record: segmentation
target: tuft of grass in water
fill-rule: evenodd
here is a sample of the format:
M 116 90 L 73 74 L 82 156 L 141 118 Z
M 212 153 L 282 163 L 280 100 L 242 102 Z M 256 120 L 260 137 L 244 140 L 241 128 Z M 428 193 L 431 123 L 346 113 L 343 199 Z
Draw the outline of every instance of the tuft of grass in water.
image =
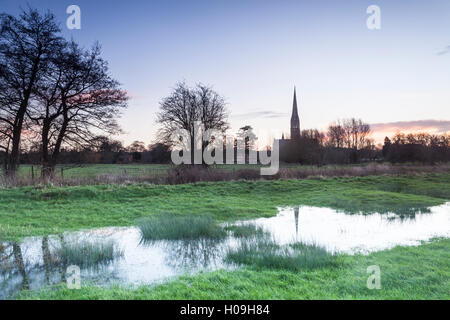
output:
M 294 251 L 297 264 L 299 263 L 312 268 L 328 266 L 335 266 L 338 264 L 337 259 L 338 255 L 329 253 L 325 248 L 315 244 L 306 244 L 300 242 L 289 245 Z
M 238 224 L 226 226 L 224 229 L 231 232 L 234 237 L 239 238 L 243 238 L 263 236 L 267 233 L 263 228 L 254 224 L 246 223 L 248 224 Z
M 294 271 L 298 271 L 306 269 L 311 269 L 337 265 L 337 256 L 326 251 L 325 248 L 315 245 L 309 245 L 301 243 L 297 243 L 289 245 L 281 246 L 276 243 L 269 236 L 264 236 L 247 239 L 241 242 L 238 248 L 228 250 L 225 260 L 230 263 L 252 266 L 262 269 L 280 269 Z
M 186 216 L 164 215 L 160 215 L 152 217 L 145 218 L 138 221 L 138 227 L 140 228 L 142 239 L 143 241 L 162 240 L 172 240 L 195 239 L 203 238 L 216 239 L 224 238 L 226 236 L 226 232 L 221 228 L 213 218 L 209 216 Z
M 56 250 L 56 255 L 59 261 L 68 265 L 76 265 L 80 267 L 94 267 L 107 264 L 123 256 L 123 251 L 119 249 L 113 241 L 94 241 L 83 240 L 63 244 L 58 248 Z

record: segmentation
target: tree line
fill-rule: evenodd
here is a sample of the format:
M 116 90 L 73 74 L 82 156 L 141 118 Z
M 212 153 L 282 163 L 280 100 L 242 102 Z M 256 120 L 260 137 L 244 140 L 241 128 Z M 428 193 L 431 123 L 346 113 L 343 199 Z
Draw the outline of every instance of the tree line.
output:
M 428 163 L 445 162 L 450 160 L 450 135 L 448 134 L 435 135 L 427 133 L 406 134 L 402 133 L 398 133 L 391 138 L 386 137 L 382 149 L 383 158 L 388 161 L 396 163 L 405 162 L 421 162 Z
M 371 132 L 370 125 L 359 119 L 351 118 L 336 121 L 330 124 L 326 132 L 322 132 L 316 129 L 302 130 L 299 138 L 294 140 L 290 140 L 280 152 L 282 161 L 297 163 L 322 165 L 323 164 L 344 164 L 357 163 L 363 161 L 374 161 L 381 158 L 374 141 L 370 136 Z
M 450 134 L 413 133 L 407 134 L 398 131 L 392 138 L 386 137 L 383 144 L 376 145 L 374 141 L 370 136 L 370 126 L 359 119 L 346 119 L 330 124 L 326 133 L 315 129 L 302 131 L 299 139 L 290 143 L 285 151 L 281 151 L 282 161 L 307 164 L 351 164 L 370 161 L 385 161 L 393 163 L 417 162 L 430 164 L 450 161 Z
M 281 161 L 295 163 L 319 165 L 330 164 L 344 164 L 359 163 L 367 161 L 387 161 L 393 163 L 415 162 L 426 163 L 446 162 L 450 160 L 450 138 L 449 134 L 436 135 L 425 133 L 408 134 L 398 133 L 390 138 L 386 137 L 384 144 L 375 145 L 370 137 L 366 143 L 349 149 L 346 144 L 338 147 L 333 136 L 334 127 L 325 132 L 314 129 L 303 130 L 298 140 L 291 142 L 288 150 L 281 151 Z M 58 163 L 63 165 L 84 164 L 105 164 L 152 163 L 162 164 L 171 162 L 171 145 L 159 142 L 147 146 L 141 141 L 135 141 L 126 147 L 122 142 L 104 136 L 97 136 L 88 148 L 78 149 L 62 148 Z M 36 145 L 22 153 L 21 162 L 29 164 L 40 164 L 41 155 L 40 147 Z M 247 125 L 239 129 L 236 134 L 234 145 L 236 149 L 236 140 L 244 137 L 247 162 L 249 150 L 257 148 L 254 144 L 249 143 L 249 137 L 252 127 Z

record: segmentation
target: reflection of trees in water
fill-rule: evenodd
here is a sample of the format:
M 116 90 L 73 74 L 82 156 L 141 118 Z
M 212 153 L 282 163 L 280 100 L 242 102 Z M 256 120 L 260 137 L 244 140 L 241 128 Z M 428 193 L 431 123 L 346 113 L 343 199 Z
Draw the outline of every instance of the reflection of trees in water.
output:
M 50 271 L 52 259 L 49 247 L 48 238 L 48 236 L 44 236 L 42 239 L 42 247 L 43 259 L 45 271 L 45 277 L 46 283 L 49 283 L 50 281 Z
M 26 268 L 26 264 L 24 260 L 21 247 L 19 243 L 15 242 L 9 243 L 2 243 L 0 246 L 0 275 L 1 273 L 0 292 L 3 294 L 7 294 L 13 287 L 15 291 L 30 288 L 30 283 L 28 275 L 29 273 Z
M 23 289 L 29 289 L 32 285 L 33 287 L 66 282 L 66 278 L 67 264 L 65 260 L 58 256 L 57 249 L 65 244 L 65 239 L 62 234 L 57 237 L 52 237 L 51 242 L 48 236 L 42 237 L 40 245 L 40 251 L 27 254 L 26 250 L 30 248 L 26 245 L 15 242 L 10 242 L 0 243 L 0 298 L 5 298 Z M 111 278 L 106 269 L 93 271 L 88 273 L 91 277 L 96 277 L 98 272 L 103 278 Z
M 53 275 L 53 282 L 65 282 L 66 276 L 66 270 L 67 268 L 64 259 L 60 259 L 55 251 L 50 249 L 49 236 L 44 236 L 42 239 L 41 250 L 42 248 L 42 257 L 43 265 L 41 266 L 38 264 L 34 265 L 34 270 L 37 271 L 41 270 L 43 268 L 45 275 L 44 274 L 46 284 L 51 284 L 51 279 Z M 64 245 L 64 237 L 62 234 L 58 236 L 57 240 L 60 245 Z
M 395 211 L 393 212 L 388 211 L 384 212 L 380 212 L 381 216 L 381 219 L 390 223 L 396 223 L 400 222 L 401 223 L 412 222 L 416 220 L 418 214 L 431 213 L 430 208 L 397 207 Z M 293 210 L 295 222 L 295 230 L 296 238 L 298 241 L 299 231 L 301 226 L 299 226 L 299 214 L 301 210 L 301 206 L 299 207 L 293 207 Z M 364 215 L 369 216 L 376 213 L 367 213 Z M 343 213 L 344 214 L 348 214 L 352 215 L 354 213 Z
M 66 282 L 66 276 L 67 264 L 65 260 L 63 258 L 62 260 L 59 267 L 60 267 L 61 281 L 62 282 Z M 65 240 L 63 234 L 59 235 L 59 239 L 61 246 L 64 246 L 65 244 Z
M 386 220 L 389 222 L 394 222 L 401 221 L 399 222 L 414 221 L 416 218 L 416 213 L 411 213 L 407 214 L 393 214 L 392 216 L 388 216 Z
M 27 257 L 23 251 L 24 249 L 22 245 L 16 242 L 5 243 L 1 244 L 0 257 L 0 266 L 1 276 L 0 285 L 2 296 L 6 297 L 8 295 L 23 289 L 30 289 L 31 282 L 42 281 L 42 273 L 44 273 L 44 284 L 50 284 L 50 269 L 48 261 L 50 260 L 51 255 L 48 242 L 48 238 L 44 237 L 42 240 L 42 254 L 44 265 L 39 262 L 36 262 L 36 256 Z
M 200 267 L 207 268 L 221 263 L 225 250 L 225 240 L 210 239 L 200 238 L 202 239 L 190 240 L 168 241 L 164 243 L 164 248 L 167 253 L 167 259 L 166 263 L 172 267 L 177 268 L 187 268 L 196 269 Z
M 19 275 L 22 279 L 20 282 L 21 288 L 25 289 L 29 289 L 29 281 L 28 277 L 25 263 L 22 252 L 22 249 L 19 243 L 15 242 L 5 243 L 1 244 L 0 251 L 0 272 L 2 276 L 2 282 L 4 282 L 11 279 L 15 276 Z
M 12 245 L 13 249 L 13 253 L 15 265 L 18 271 L 22 277 L 22 288 L 20 289 L 29 289 L 29 282 L 26 271 L 25 270 L 25 266 L 21 249 L 20 245 L 18 243 L 14 242 Z
M 1 243 L 0 246 L 0 274 L 4 275 L 5 274 L 13 267 L 13 256 L 12 243 Z

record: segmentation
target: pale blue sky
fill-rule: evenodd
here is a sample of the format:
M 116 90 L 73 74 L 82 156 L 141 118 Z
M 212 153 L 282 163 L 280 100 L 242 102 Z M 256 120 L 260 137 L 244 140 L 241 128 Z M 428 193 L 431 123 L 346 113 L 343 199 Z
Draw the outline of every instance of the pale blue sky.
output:
M 232 132 L 249 123 L 255 128 L 263 146 L 269 137 L 280 137 L 282 131 L 288 132 L 293 90 L 297 86 L 301 128 L 324 128 L 334 119 L 355 116 L 372 123 L 424 120 L 450 120 L 450 53 L 440 55 L 450 43 L 450 1 L 387 0 L 281 1 L 248 0 L 234 1 L 193 0 L 189 1 L 130 1 L 0 0 L 0 11 L 15 14 L 28 3 L 33 7 L 52 10 L 61 22 L 65 34 L 88 46 L 97 40 L 102 44 L 104 56 L 109 62 L 112 73 L 131 94 L 130 106 L 120 121 L 127 134 L 120 138 L 128 143 L 136 139 L 151 143 L 156 129 L 155 118 L 159 102 L 179 80 L 185 80 L 190 84 L 201 82 L 213 85 L 216 90 L 227 98 Z M 66 9 L 69 4 L 79 5 L 82 13 L 82 30 L 69 30 L 65 29 Z M 381 7 L 381 30 L 368 30 L 366 26 L 366 9 L 371 3 Z

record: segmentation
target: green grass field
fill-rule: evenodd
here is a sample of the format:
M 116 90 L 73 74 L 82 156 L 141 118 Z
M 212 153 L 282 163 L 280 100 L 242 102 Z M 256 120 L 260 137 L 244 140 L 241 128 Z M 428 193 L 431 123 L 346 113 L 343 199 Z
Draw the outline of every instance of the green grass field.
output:
M 125 174 L 131 176 L 155 174 L 164 174 L 171 166 L 167 164 L 87 164 L 89 165 L 75 166 L 71 166 L 57 165 L 55 172 L 56 177 L 61 177 L 61 169 L 63 169 L 63 176 L 68 179 L 75 178 L 89 178 L 104 175 L 114 175 Z M 34 165 L 23 165 L 19 167 L 18 176 L 22 178 L 31 178 L 33 170 L 36 178 L 40 176 L 40 166 Z
M 63 169 L 63 175 L 65 179 L 82 178 L 91 178 L 99 176 L 114 175 L 120 175 L 122 174 L 130 176 L 165 174 L 169 168 L 174 166 L 170 164 L 85 164 L 80 166 L 74 165 L 57 165 L 55 172 L 56 177 L 61 177 L 61 169 Z M 20 165 L 18 172 L 18 176 L 21 178 L 30 179 L 32 176 L 33 171 L 36 179 L 40 176 L 40 165 Z M 261 165 L 244 164 L 246 165 L 215 165 L 210 167 L 224 170 L 257 169 L 261 167 Z M 314 166 L 285 163 L 281 163 L 279 168 L 300 169 L 313 169 L 318 167 Z M 370 163 L 363 164 L 347 165 L 329 165 L 322 167 L 324 168 L 335 169 L 353 167 L 364 167 L 374 165 Z M 0 176 L 2 173 L 0 170 Z
M 0 189 L 0 237 L 7 239 L 17 239 L 25 236 L 53 234 L 69 230 L 110 226 L 130 226 L 139 218 L 156 214 L 172 213 L 182 215 L 209 215 L 220 221 L 233 220 L 275 215 L 279 206 L 296 205 L 305 205 L 329 207 L 352 213 L 359 212 L 394 212 L 400 214 L 408 214 L 427 207 L 441 204 L 450 198 L 450 174 L 424 174 L 413 176 L 380 176 L 302 180 L 244 181 L 186 184 L 182 185 L 107 185 L 64 187 L 27 187 Z
M 165 174 L 172 165 L 168 164 L 88 164 L 79 166 L 72 165 L 57 165 L 55 172 L 56 177 L 61 177 L 61 169 L 63 169 L 63 176 L 68 179 L 75 178 L 90 178 L 105 175 L 118 175 L 123 174 L 131 176 L 161 174 Z M 36 165 L 21 165 L 18 172 L 18 176 L 22 178 L 31 178 L 33 170 L 36 178 L 40 176 L 40 166 Z M 260 165 L 248 165 L 216 165 L 212 167 L 223 169 L 232 170 L 242 168 L 259 168 Z M 284 164 L 283 167 L 299 167 L 299 165 L 291 164 L 293 165 Z
M 450 200 L 450 173 L 393 176 L 341 177 L 323 179 L 219 182 L 176 185 L 153 185 L 145 184 L 60 187 L 25 187 L 0 189 L 0 238 L 10 240 L 17 240 L 26 236 L 53 234 L 66 231 L 108 226 L 134 226 L 140 219 L 166 213 L 183 216 L 200 215 L 211 217 L 216 221 L 228 221 L 275 215 L 279 206 L 302 205 L 329 207 L 352 213 L 394 212 L 398 214 L 412 214 L 418 210 L 426 211 L 428 207 L 442 204 Z M 80 290 L 69 290 L 62 286 L 45 288 L 38 291 L 22 292 L 19 298 L 28 299 L 450 299 L 450 239 L 441 239 L 416 247 L 400 247 L 368 255 L 340 256 L 336 265 L 296 271 L 250 266 L 234 271 L 219 271 L 191 276 L 186 276 L 155 286 L 144 286 L 134 289 L 117 286 L 103 288 L 87 284 Z M 366 289 L 367 267 L 374 264 L 380 266 L 382 273 L 382 290 L 370 290 Z

